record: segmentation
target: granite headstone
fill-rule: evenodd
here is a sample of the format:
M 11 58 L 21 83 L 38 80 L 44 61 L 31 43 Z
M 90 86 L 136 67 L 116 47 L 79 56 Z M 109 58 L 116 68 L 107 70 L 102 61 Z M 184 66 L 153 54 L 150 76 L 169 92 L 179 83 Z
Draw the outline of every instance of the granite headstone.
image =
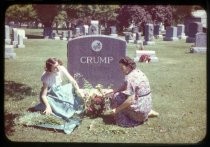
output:
M 72 76 L 78 75 L 82 76 L 78 79 L 78 83 L 80 87 L 84 87 L 84 80 L 88 81 L 93 86 L 97 86 L 95 85 L 100 84 L 107 88 L 109 86 L 114 87 L 118 87 L 123 81 L 124 77 L 119 67 L 119 60 L 126 55 L 126 41 L 119 38 L 114 37 L 105 35 L 89 35 L 85 36 L 81 36 L 68 41 L 67 49 L 68 48 L 67 52 L 68 62 L 68 70 Z

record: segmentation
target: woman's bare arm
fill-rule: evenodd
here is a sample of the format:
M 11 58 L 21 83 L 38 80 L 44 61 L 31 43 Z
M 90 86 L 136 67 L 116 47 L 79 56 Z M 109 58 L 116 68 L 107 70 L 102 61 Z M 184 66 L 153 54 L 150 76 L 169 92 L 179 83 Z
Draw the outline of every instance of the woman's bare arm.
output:
M 48 88 L 47 84 L 43 82 L 43 85 L 41 89 L 41 99 L 44 104 L 46 107 L 46 108 L 43 113 L 47 114 L 51 114 L 52 112 L 51 106 L 50 106 L 48 101 L 47 98 L 47 94 Z

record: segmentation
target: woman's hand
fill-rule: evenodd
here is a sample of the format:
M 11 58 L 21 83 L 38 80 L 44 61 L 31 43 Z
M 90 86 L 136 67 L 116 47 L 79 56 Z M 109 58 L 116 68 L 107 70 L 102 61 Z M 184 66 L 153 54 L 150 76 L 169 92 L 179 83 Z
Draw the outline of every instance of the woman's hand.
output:
M 116 107 L 115 109 L 107 110 L 102 114 L 104 115 L 112 115 L 116 114 Z
M 52 114 L 52 110 L 50 106 L 47 106 L 45 110 L 42 112 L 47 115 L 49 114 Z
M 105 97 L 112 98 L 114 97 L 114 92 L 109 92 L 105 94 Z
M 76 92 L 78 96 L 80 96 L 82 98 L 86 97 L 85 96 L 85 95 L 81 89 L 78 89 Z

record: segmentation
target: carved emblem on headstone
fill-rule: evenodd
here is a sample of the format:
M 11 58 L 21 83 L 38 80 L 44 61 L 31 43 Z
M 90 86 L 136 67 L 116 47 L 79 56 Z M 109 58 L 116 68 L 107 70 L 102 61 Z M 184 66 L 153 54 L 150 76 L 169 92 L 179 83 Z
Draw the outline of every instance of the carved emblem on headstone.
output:
M 98 40 L 94 40 L 91 45 L 93 51 L 98 52 L 102 49 L 102 43 Z

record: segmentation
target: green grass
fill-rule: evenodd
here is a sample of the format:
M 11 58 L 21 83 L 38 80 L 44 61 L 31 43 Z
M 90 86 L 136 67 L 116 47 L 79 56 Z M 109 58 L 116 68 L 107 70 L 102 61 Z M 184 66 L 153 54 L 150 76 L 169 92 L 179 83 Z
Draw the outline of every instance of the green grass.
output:
M 57 40 L 50 40 L 31 39 L 23 41 L 27 48 L 15 48 L 17 56 L 15 60 L 11 60 L 5 59 L 5 95 L 4 100 L 5 122 L 5 130 L 7 138 L 12 141 L 26 142 L 83 142 L 136 143 L 197 143 L 205 138 L 207 126 L 206 122 L 207 116 L 206 111 L 207 107 L 206 96 L 206 54 L 193 54 L 189 53 L 189 46 L 193 45 L 182 40 L 172 42 L 168 41 L 155 40 L 156 44 L 149 46 L 145 46 L 145 50 L 155 50 L 160 62 L 155 63 L 138 63 L 137 67 L 141 69 L 146 74 L 150 81 L 153 99 L 153 108 L 161 114 L 158 118 L 150 118 L 145 124 L 132 128 L 123 128 L 112 125 L 105 125 L 102 118 L 92 119 L 84 118 L 80 126 L 73 131 L 71 135 L 67 135 L 62 132 L 55 132 L 55 130 L 46 130 L 18 125 L 14 125 L 14 118 L 24 112 L 30 107 L 38 103 L 38 97 L 41 86 L 40 77 L 43 71 L 44 65 L 44 61 L 51 56 L 63 59 L 66 67 L 67 59 L 67 41 Z M 136 46 L 132 44 L 128 44 L 128 48 L 127 55 L 133 58 L 135 55 Z M 89 125 L 94 122 L 94 129 L 89 131 Z

